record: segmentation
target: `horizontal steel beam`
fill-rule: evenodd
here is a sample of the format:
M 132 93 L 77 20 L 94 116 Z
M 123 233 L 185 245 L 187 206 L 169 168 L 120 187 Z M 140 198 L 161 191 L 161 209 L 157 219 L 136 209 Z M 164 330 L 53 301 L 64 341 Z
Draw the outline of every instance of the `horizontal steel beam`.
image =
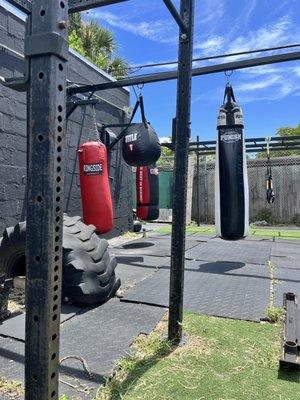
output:
M 300 136 L 273 136 L 275 137 L 270 137 L 270 142 L 282 142 L 300 140 Z M 215 145 L 216 143 L 216 141 L 201 141 L 197 142 L 190 142 L 190 146 L 195 146 L 199 145 L 199 146 L 203 145 L 204 146 L 211 145 Z M 257 142 L 261 142 L 265 143 L 266 142 L 266 138 L 265 137 L 262 137 L 258 138 L 246 138 L 245 141 L 247 143 L 253 142 L 253 143 Z
M 285 151 L 296 150 L 300 150 L 300 146 L 298 146 L 290 149 L 282 148 L 278 148 L 270 149 L 270 151 L 274 152 Z M 215 155 L 215 151 L 203 151 L 203 148 L 201 151 L 197 152 L 197 155 L 201 156 L 208 155 Z M 246 153 L 257 153 L 266 152 L 266 149 L 246 149 Z
M 82 11 L 94 8 L 113 4 L 118 3 L 124 2 L 130 0 L 68 0 L 69 4 L 69 13 L 73 13 Z
M 195 68 L 191 71 L 193 76 L 198 76 L 221 72 L 254 67 L 259 66 L 290 61 L 300 60 L 300 52 L 290 52 L 292 53 L 287 53 L 268 56 L 232 62 L 214 65 L 205 66 L 205 67 Z M 178 70 L 174 71 L 164 72 L 145 75 L 141 75 L 116 81 L 109 82 L 92 85 L 86 85 L 77 87 L 69 88 L 68 91 L 69 94 L 83 93 L 93 91 L 98 91 L 142 84 L 146 84 L 177 79 L 178 75 Z
M 181 31 L 185 33 L 187 32 L 187 28 L 180 15 L 173 3 L 172 0 L 163 0 L 163 1 L 171 14 L 178 25 Z
M 119 3 L 126 1 L 130 1 L 128 0 L 68 0 L 69 6 L 69 13 L 73 13 L 82 11 L 98 7 Z M 32 2 L 28 0 L 5 0 L 20 10 L 28 15 L 31 14 L 32 8 Z

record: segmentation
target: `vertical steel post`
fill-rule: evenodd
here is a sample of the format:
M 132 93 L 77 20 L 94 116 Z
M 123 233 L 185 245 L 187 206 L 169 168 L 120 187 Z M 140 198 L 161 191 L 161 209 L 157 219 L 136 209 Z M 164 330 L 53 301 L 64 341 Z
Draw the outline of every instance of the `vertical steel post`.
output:
M 186 217 L 187 189 L 188 159 L 188 154 L 190 134 L 191 85 L 191 77 L 193 50 L 194 6 L 195 0 L 181 0 L 180 9 L 180 14 L 187 28 L 186 32 L 179 31 L 179 55 L 178 76 L 177 99 L 177 109 L 175 139 L 175 162 L 174 167 L 173 212 L 172 237 L 171 250 L 170 289 L 169 306 L 169 318 L 168 337 L 174 344 L 179 343 L 182 337 L 183 301 L 185 257 L 185 239 Z
M 28 136 L 27 207 L 27 240 L 26 253 L 27 275 L 26 300 L 25 387 L 25 400 L 58 400 L 59 334 L 61 293 L 62 235 L 63 219 L 63 157 L 65 132 L 66 78 L 68 0 L 33 0 L 32 7 L 31 26 L 25 40 L 25 53 L 29 59 L 30 85 L 28 96 Z
M 200 226 L 200 164 L 199 147 L 199 136 L 197 136 L 197 225 Z

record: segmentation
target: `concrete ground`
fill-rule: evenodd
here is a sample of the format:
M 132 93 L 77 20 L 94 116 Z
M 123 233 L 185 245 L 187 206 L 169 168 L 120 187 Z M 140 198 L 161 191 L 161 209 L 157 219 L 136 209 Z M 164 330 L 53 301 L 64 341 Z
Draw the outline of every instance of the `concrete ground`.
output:
M 169 287 L 170 245 L 171 239 L 169 234 L 158 234 L 150 230 L 146 238 L 132 239 L 117 238 L 111 242 L 110 253 L 116 255 L 118 262 L 117 273 L 123 281 L 119 296 L 98 307 L 64 309 L 64 321 L 61 326 L 61 357 L 76 356 L 84 359 L 92 375 L 87 374 L 78 358 L 72 358 L 62 363 L 60 379 L 60 392 L 81 399 L 92 399 L 98 386 L 111 374 L 117 361 L 127 354 L 134 339 L 141 333 L 150 333 L 160 320 L 167 309 Z M 198 313 L 260 322 L 266 315 L 266 310 L 270 303 L 270 289 L 274 289 L 274 304 L 281 307 L 283 292 L 290 291 L 300 293 L 300 241 L 274 241 L 266 239 L 255 238 L 232 242 L 226 242 L 214 237 L 202 234 L 189 234 L 186 239 L 186 259 L 184 309 Z M 23 381 L 24 367 L 24 316 L 18 316 L 3 323 L 0 327 L 0 376 L 12 380 Z

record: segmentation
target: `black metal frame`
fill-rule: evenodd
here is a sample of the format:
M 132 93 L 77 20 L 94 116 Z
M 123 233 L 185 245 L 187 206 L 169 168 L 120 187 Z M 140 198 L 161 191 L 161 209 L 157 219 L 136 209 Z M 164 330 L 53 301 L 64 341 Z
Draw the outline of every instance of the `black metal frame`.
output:
M 270 142 L 269 147 L 270 151 L 279 151 L 296 150 L 300 149 L 300 136 L 286 136 L 284 137 L 277 136 L 269 138 Z M 189 142 L 189 151 L 194 152 L 198 155 L 210 155 L 215 154 L 216 148 L 216 141 L 201 141 L 197 140 L 196 142 Z M 245 140 L 247 153 L 252 153 L 267 152 L 267 145 L 266 138 L 246 138 Z M 171 148 L 174 145 L 170 144 L 163 144 L 163 146 Z
M 282 54 L 192 69 L 193 28 L 195 0 L 181 0 L 180 15 L 169 0 L 163 0 L 179 27 L 179 56 L 178 71 L 139 76 L 120 81 L 66 88 L 67 28 L 68 14 L 106 5 L 123 2 L 129 0 L 62 0 L 58 2 L 46 0 L 7 0 L 28 15 L 26 38 L 26 57 L 28 61 L 28 155 L 27 244 L 27 307 L 26 330 L 26 353 L 25 364 L 26 400 L 58 400 L 59 328 L 59 319 L 61 287 L 62 237 L 63 171 L 64 156 L 63 151 L 66 128 L 66 94 L 86 93 L 145 83 L 151 83 L 174 79 L 178 79 L 177 104 L 177 114 L 175 122 L 175 176 L 174 189 L 170 296 L 169 339 L 178 344 L 182 336 L 182 323 L 185 233 L 186 189 L 187 162 L 189 149 L 191 77 L 225 71 L 300 59 L 300 52 Z M 14 88 L 22 90 L 27 80 L 26 75 L 21 89 L 14 80 Z

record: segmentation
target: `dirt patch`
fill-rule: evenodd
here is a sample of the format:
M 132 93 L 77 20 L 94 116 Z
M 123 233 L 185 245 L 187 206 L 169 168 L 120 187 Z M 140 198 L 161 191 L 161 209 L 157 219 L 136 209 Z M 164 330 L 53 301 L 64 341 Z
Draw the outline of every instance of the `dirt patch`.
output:
M 21 384 L 22 383 L 4 380 L 0 378 L 0 395 L 4 395 L 6 399 L 13 400 L 19 400 L 23 397 L 24 393 L 24 390 Z

